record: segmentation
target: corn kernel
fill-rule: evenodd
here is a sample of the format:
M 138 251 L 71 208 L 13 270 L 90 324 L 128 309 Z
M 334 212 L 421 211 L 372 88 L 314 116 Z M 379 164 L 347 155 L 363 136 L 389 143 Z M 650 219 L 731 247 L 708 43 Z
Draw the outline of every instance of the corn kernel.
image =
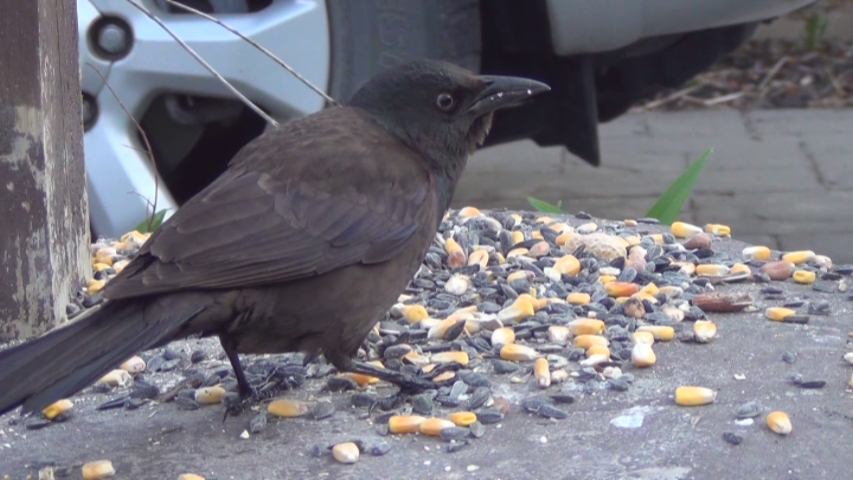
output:
M 735 263 L 730 270 L 730 274 L 745 274 L 749 275 L 752 274 L 751 269 L 746 265 L 742 263 Z
M 90 279 L 87 284 L 87 292 L 89 295 L 93 295 L 99 292 L 104 288 L 105 284 L 105 280 L 100 280 Z
M 803 284 L 811 284 L 815 282 L 816 278 L 816 273 L 812 271 L 798 270 L 793 273 L 793 279 L 796 283 Z
M 569 304 L 576 305 L 585 305 L 591 303 L 591 296 L 586 293 L 582 293 L 576 292 L 569 294 L 566 300 Z
M 796 251 L 787 253 L 782 256 L 782 260 L 798 265 L 806 263 L 815 257 L 815 252 L 811 251 Z
M 539 353 L 532 348 L 526 346 L 515 344 L 514 343 L 503 346 L 500 351 L 501 358 L 505 360 L 520 361 L 532 360 L 539 357 Z
M 511 234 L 513 242 L 513 244 L 516 244 L 524 242 L 525 240 L 523 232 L 519 231 L 513 231 Z
M 61 399 L 45 408 L 42 412 L 43 415 L 50 420 L 52 420 L 58 417 L 68 411 L 73 407 L 73 401 L 66 399 Z
M 636 367 L 641 368 L 652 366 L 656 363 L 656 356 L 652 348 L 652 346 L 644 343 L 636 343 L 632 349 L 631 355 L 632 359 L 632 362 Z
M 610 296 L 615 297 L 631 296 L 639 291 L 639 286 L 634 283 L 624 282 L 620 282 L 612 282 L 605 284 L 605 290 Z
M 769 319 L 775 321 L 783 321 L 787 318 L 795 315 L 796 311 L 792 309 L 781 307 L 770 307 L 765 310 L 765 316 Z
M 469 218 L 481 215 L 481 211 L 475 207 L 470 206 L 466 206 L 459 210 L 457 214 L 460 217 L 465 218 Z
M 588 349 L 594 345 L 609 346 L 609 340 L 602 336 L 598 335 L 582 334 L 584 335 L 579 335 L 574 338 L 574 346 L 578 348 Z
M 563 256 L 556 261 L 553 267 L 554 269 L 564 275 L 575 276 L 580 272 L 581 268 L 579 260 L 572 255 L 568 254 Z
M 731 229 L 729 226 L 720 224 L 706 224 L 705 227 L 705 232 L 720 236 L 731 236 Z
M 569 328 L 565 326 L 559 325 L 553 325 L 548 327 L 547 333 L 547 337 L 549 341 L 560 344 L 564 344 L 568 339 L 571 333 Z
M 574 335 L 584 335 L 589 334 L 594 335 L 603 333 L 605 329 L 605 325 L 603 321 L 589 318 L 579 318 L 569 322 L 568 325 L 570 332 Z
M 84 480 L 98 480 L 110 477 L 115 475 L 116 471 L 111 461 L 107 460 L 100 460 L 98 461 L 88 462 L 82 466 L 82 476 Z
M 768 261 L 771 257 L 772 254 L 770 249 L 765 246 L 751 246 L 743 249 L 742 254 L 744 260 L 747 261 L 755 260 L 762 261 Z
M 475 413 L 467 411 L 463 411 L 461 412 L 455 412 L 451 413 L 448 417 L 450 421 L 454 423 L 456 426 L 465 427 L 469 426 L 477 421 L 477 417 Z
M 674 328 L 670 326 L 656 325 L 645 325 L 637 328 L 637 332 L 650 332 L 654 336 L 655 340 L 664 341 L 668 341 L 672 340 L 675 336 L 675 332 Z
M 699 343 L 707 343 L 716 336 L 717 330 L 717 326 L 713 322 L 707 321 L 696 321 L 693 327 L 694 339 Z
M 546 388 L 550 386 L 551 380 L 550 374 L 550 370 L 548 362 L 545 358 L 540 358 L 536 360 L 534 367 L 534 375 L 536 379 L 539 388 Z
M 335 459 L 336 460 L 341 463 L 348 464 L 356 463 L 359 459 L 360 451 L 354 442 L 346 442 L 344 443 L 336 444 L 332 449 L 332 454 Z
M 608 285 L 608 284 L 616 282 L 617 278 L 616 276 L 610 275 L 601 275 L 599 278 L 599 282 L 603 285 Z
M 514 331 L 510 328 L 505 327 L 501 327 L 493 331 L 491 335 L 491 344 L 494 346 L 499 344 L 502 345 L 506 345 L 514 343 L 515 339 L 515 335 Z
M 787 414 L 781 411 L 775 411 L 768 414 L 767 419 L 767 425 L 773 432 L 782 435 L 787 435 L 791 433 L 792 429 L 792 424 Z
M 717 393 L 709 388 L 693 386 L 683 386 L 677 388 L 675 394 L 675 403 L 682 406 L 697 406 L 709 404 L 715 401 Z
M 728 266 L 717 264 L 701 264 L 695 267 L 695 274 L 698 276 L 707 276 L 716 277 L 728 275 L 731 272 Z
M 677 238 L 686 238 L 694 234 L 703 232 L 700 227 L 684 222 L 674 222 L 671 226 L 671 233 Z
M 445 242 L 445 249 L 448 255 L 448 265 L 453 268 L 460 267 L 466 265 L 467 259 L 464 251 L 458 243 L 452 238 L 448 238 Z
M 529 316 L 533 316 L 535 312 L 533 306 L 529 300 L 523 299 L 517 299 L 510 306 L 503 309 L 496 315 L 500 321 L 505 323 L 510 322 L 515 323 Z
M 464 366 L 469 363 L 469 357 L 467 352 L 461 351 L 448 351 L 433 354 L 430 358 L 433 363 L 456 363 Z
M 609 360 L 610 356 L 610 351 L 608 347 L 600 345 L 592 345 L 587 349 L 586 354 L 587 357 L 591 357 L 593 355 L 605 355 Z
M 419 432 L 428 436 L 439 436 L 442 430 L 455 426 L 455 424 L 450 420 L 438 418 L 430 418 L 419 423 L 418 428 Z
M 653 333 L 648 331 L 636 331 L 631 334 L 631 340 L 636 344 L 642 343 L 650 345 L 654 344 L 655 339 Z
M 469 256 L 468 261 L 468 265 L 472 265 L 479 264 L 481 267 L 483 269 L 487 267 L 489 259 L 489 253 L 484 250 L 474 250 Z
M 388 421 L 389 431 L 391 433 L 399 434 L 410 433 L 415 433 L 419 431 L 419 425 L 425 421 L 425 417 L 413 415 L 396 415 L 390 417 Z
M 267 409 L 270 414 L 279 417 L 289 418 L 298 417 L 307 414 L 309 410 L 309 406 L 307 403 L 296 400 L 284 398 L 276 400 L 270 403 Z

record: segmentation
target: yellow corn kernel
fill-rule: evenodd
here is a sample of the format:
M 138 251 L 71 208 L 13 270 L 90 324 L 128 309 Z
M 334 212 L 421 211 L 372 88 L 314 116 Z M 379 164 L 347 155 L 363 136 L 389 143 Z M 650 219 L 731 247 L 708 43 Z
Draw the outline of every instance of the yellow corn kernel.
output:
M 685 316 L 685 312 L 679 308 L 668 306 L 662 307 L 662 312 L 670 317 L 673 321 L 677 322 L 681 322 Z
M 796 315 L 796 311 L 792 309 L 781 307 L 770 307 L 765 310 L 765 317 L 771 320 L 776 321 L 783 321 L 787 318 Z
M 545 241 L 540 241 L 530 247 L 529 254 L 531 257 L 538 258 L 545 255 L 549 253 L 551 248 L 549 243 Z
M 433 354 L 430 358 L 433 363 L 457 363 L 463 366 L 469 364 L 469 357 L 467 352 L 461 351 L 448 351 Z
M 636 221 L 638 220 L 630 219 L 625 219 L 623 222 L 625 226 L 630 227 L 635 227 L 639 225 L 640 224 Z
M 654 344 L 655 340 L 654 336 L 652 332 L 646 331 L 636 331 L 631 334 L 631 338 L 632 342 L 636 344 L 643 343 L 650 345 Z
M 523 232 L 519 231 L 513 231 L 511 234 L 513 242 L 513 244 L 517 244 L 523 242 L 525 240 Z
M 121 364 L 119 368 L 128 372 L 132 374 L 141 373 L 145 371 L 146 367 L 146 363 L 141 357 L 137 356 L 133 356 Z
M 379 382 L 379 378 L 358 373 L 346 372 L 339 375 L 355 382 L 360 386 L 375 384 Z M 410 352 L 410 354 L 419 355 L 414 352 Z
M 585 356 L 590 357 L 593 355 L 605 355 L 609 360 L 610 356 L 610 351 L 608 347 L 600 345 L 593 345 L 588 348 Z
M 569 374 L 566 370 L 562 369 L 556 370 L 551 372 L 551 382 L 556 384 L 564 382 L 569 379 Z
M 728 266 L 717 264 L 701 264 L 695 267 L 695 274 L 698 276 L 711 276 L 715 277 L 728 275 L 731 272 Z
M 463 266 L 468 262 L 464 251 L 458 243 L 452 238 L 448 238 L 445 242 L 445 250 L 448 255 L 448 265 L 454 268 Z
M 469 218 L 481 215 L 481 211 L 475 207 L 470 206 L 466 206 L 459 210 L 460 211 L 456 214 L 460 217 L 465 218 Z
M 402 356 L 401 360 L 409 364 L 414 365 L 420 367 L 424 367 L 430 363 L 429 358 L 416 351 L 410 351 Z M 357 379 L 355 375 L 349 377 L 354 379 Z
M 637 328 L 637 332 L 650 332 L 654 336 L 655 340 L 662 341 L 668 341 L 672 340 L 675 336 L 675 331 L 672 326 L 652 325 L 645 325 Z
M 787 414 L 781 411 L 773 411 L 767 415 L 767 424 L 772 432 L 782 435 L 787 435 L 791 433 L 792 429 L 792 424 Z
M 101 384 L 106 384 L 113 387 L 125 387 L 131 385 L 133 382 L 133 378 L 127 371 L 119 369 L 114 369 L 99 379 L 96 383 Z
M 43 415 L 50 420 L 52 420 L 58 417 L 68 411 L 73 407 L 73 401 L 66 399 L 61 399 L 45 408 L 42 412 Z
M 105 284 L 105 280 L 100 280 L 90 279 L 87 284 L 87 292 L 89 295 L 93 295 L 99 292 L 104 288 Z
M 520 361 L 532 360 L 539 357 L 539 353 L 532 348 L 514 343 L 503 346 L 500 351 L 501 358 L 505 360 Z
M 616 276 L 610 275 L 601 275 L 599 278 L 599 282 L 604 285 L 608 285 L 608 284 L 616 282 L 617 278 Z
M 566 300 L 569 304 L 576 305 L 585 305 L 591 303 L 591 296 L 586 293 L 582 293 L 576 292 L 569 294 Z
M 696 321 L 693 326 L 694 339 L 699 343 L 707 343 L 715 337 L 717 332 L 717 326 L 713 322 L 707 321 Z
M 345 443 L 336 444 L 332 449 L 333 458 L 341 463 L 348 464 L 356 463 L 358 461 L 360 453 L 359 449 L 355 443 L 351 442 L 343 442 Z
M 414 415 L 396 415 L 390 417 L 388 421 L 389 432 L 397 434 L 414 433 L 419 432 L 419 425 L 427 419 L 425 417 Z
M 742 254 L 743 259 L 746 261 L 756 260 L 761 261 L 766 261 L 770 259 L 772 255 L 771 251 L 768 247 L 764 246 L 751 246 L 743 249 Z
M 603 321 L 597 319 L 585 318 L 579 318 L 569 322 L 567 326 L 573 335 L 602 334 L 605 329 L 605 325 Z
M 686 238 L 694 234 L 703 232 L 700 227 L 684 222 L 676 221 L 671 226 L 671 233 L 677 238 Z
M 650 283 L 640 289 L 638 293 L 644 293 L 653 296 L 657 294 L 660 290 L 654 283 Z
M 649 236 L 653 241 L 656 245 L 664 245 L 664 241 L 663 234 L 658 233 L 656 234 L 649 235 Z
M 636 343 L 632 349 L 631 355 L 632 359 L 632 362 L 636 367 L 641 368 L 652 366 L 656 363 L 656 356 L 651 345 L 644 343 Z
M 659 292 L 664 294 L 670 298 L 677 298 L 683 293 L 683 289 L 681 287 L 673 286 L 665 286 L 659 288 Z
M 559 222 L 548 226 L 548 228 L 552 230 L 561 234 L 567 231 L 571 231 L 572 227 L 565 223 L 561 222 Z
M 696 272 L 697 266 L 690 262 L 685 262 L 677 261 L 671 263 L 671 266 L 680 266 L 679 274 L 680 273 L 687 275 L 692 275 Z
M 752 273 L 750 267 L 742 263 L 735 263 L 730 270 L 731 275 L 732 274 L 746 274 L 748 275 Z
M 83 480 L 98 480 L 110 477 L 115 475 L 116 471 L 111 461 L 107 460 L 101 460 L 85 463 L 81 468 Z
M 580 272 L 581 268 L 579 260 L 571 254 L 567 254 L 558 259 L 553 266 L 554 269 L 562 274 L 570 276 L 576 276 Z
M 594 345 L 609 346 L 609 340 L 603 336 L 597 335 L 585 334 L 575 336 L 574 341 L 574 346 L 578 348 L 588 349 Z
M 640 300 L 646 300 L 654 304 L 659 303 L 657 299 L 655 297 L 644 292 L 638 292 L 627 298 L 637 298 Z
M 640 237 L 635 235 L 630 235 L 632 236 L 623 237 L 623 238 L 629 246 L 639 245 L 641 243 L 641 239 Z
M 526 293 L 521 293 L 516 301 L 525 301 L 529 302 L 535 311 L 538 311 L 548 306 L 548 298 L 536 298 L 530 294 Z M 535 293 L 535 289 L 531 288 L 531 292 Z
M 196 474 L 190 473 L 186 473 L 180 475 L 177 480 L 205 480 L 205 477 L 200 476 Z
M 731 236 L 731 229 L 729 226 L 720 224 L 706 224 L 705 227 L 705 232 L 720 236 Z
M 489 258 L 489 253 L 484 250 L 474 250 L 469 256 L 468 261 L 468 265 L 480 264 L 481 268 L 486 268 L 488 264 Z
M 812 271 L 798 270 L 793 273 L 793 279 L 796 283 L 803 284 L 811 284 L 815 282 L 816 278 L 816 273 Z
M 404 305 L 403 308 L 403 315 L 406 320 L 408 324 L 413 324 L 426 318 L 428 318 L 428 313 L 423 305 Z
M 612 282 L 605 284 L 605 290 L 610 296 L 615 297 L 631 296 L 639 291 L 639 287 L 636 283 L 622 282 Z
M 461 412 L 455 412 L 451 413 L 448 417 L 450 421 L 454 423 L 456 426 L 465 427 L 469 426 L 477 421 L 477 417 L 475 413 L 467 411 L 463 411 Z
M 108 265 L 104 263 L 95 263 L 93 266 L 94 271 L 101 271 L 111 267 Z
M 514 323 L 535 314 L 534 308 L 530 301 L 525 299 L 520 298 L 515 300 L 510 306 L 503 309 L 496 315 L 500 321 L 505 323 L 510 322 Z
M 717 393 L 709 388 L 694 386 L 683 386 L 677 388 L 675 394 L 675 403 L 682 406 L 697 406 L 709 404 L 715 401 Z
M 457 374 L 453 371 L 447 371 L 438 375 L 433 378 L 433 381 L 437 383 L 443 382 L 454 378 Z
M 529 252 L 530 251 L 526 248 L 521 247 L 510 250 L 507 254 L 506 257 L 507 259 L 516 257 L 521 256 L 526 256 Z
M 276 400 L 270 403 L 267 409 L 270 414 L 279 417 L 289 418 L 298 417 L 307 414 L 309 410 L 309 406 L 307 403 L 292 399 L 285 398 Z
M 429 436 L 439 436 L 442 430 L 455 426 L 455 424 L 450 420 L 438 418 L 430 418 L 419 423 L 418 428 L 420 433 Z
M 536 379 L 539 388 L 546 388 L 550 386 L 551 380 L 550 374 L 550 370 L 548 362 L 545 358 L 540 358 L 536 360 L 534 367 L 534 375 Z
M 222 399 L 225 395 L 226 391 L 223 387 L 216 385 L 213 386 L 200 388 L 195 391 L 195 400 L 200 404 L 216 404 L 221 403 Z
M 782 260 L 798 265 L 806 263 L 815 257 L 815 252 L 811 251 L 796 251 L 787 253 L 782 256 Z
M 563 246 L 571 240 L 575 235 L 575 233 L 571 231 L 565 231 L 559 235 L 555 240 L 558 246 Z
M 568 339 L 571 333 L 569 328 L 565 326 L 559 325 L 553 325 L 548 327 L 547 333 L 547 337 L 549 341 L 560 344 L 564 344 Z
M 515 335 L 514 331 L 510 328 L 506 327 L 502 327 L 493 331 L 491 335 L 491 344 L 494 346 L 499 344 L 506 345 L 514 343 L 515 339 Z

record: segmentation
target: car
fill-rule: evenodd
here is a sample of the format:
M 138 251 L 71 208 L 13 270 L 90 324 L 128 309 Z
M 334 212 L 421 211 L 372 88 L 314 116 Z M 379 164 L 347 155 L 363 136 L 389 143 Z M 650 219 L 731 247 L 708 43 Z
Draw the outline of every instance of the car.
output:
M 811 4 L 812 0 L 396 0 L 180 0 L 185 4 L 211 14 L 263 45 L 340 102 L 348 99 L 364 81 L 386 68 L 420 57 L 443 59 L 477 72 L 532 77 L 553 86 L 550 95 L 498 115 L 486 146 L 528 138 L 543 146 L 561 145 L 593 166 L 600 163 L 597 125 L 620 116 L 639 101 L 686 82 L 748 39 L 759 24 Z M 241 147 L 270 127 L 198 63 L 166 31 L 126 0 L 77 0 L 85 151 L 93 235 L 113 238 L 135 228 L 155 210 L 170 212 L 209 184 Z M 138 0 L 244 94 L 281 123 L 328 107 L 326 101 L 252 46 L 220 26 L 162 0 Z

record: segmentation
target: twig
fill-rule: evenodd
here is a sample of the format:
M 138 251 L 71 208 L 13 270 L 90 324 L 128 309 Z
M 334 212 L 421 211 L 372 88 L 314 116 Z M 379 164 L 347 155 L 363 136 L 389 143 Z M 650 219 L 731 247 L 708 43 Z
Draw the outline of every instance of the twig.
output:
M 139 123 L 124 105 L 103 74 L 91 63 L 87 62 L 86 65 L 93 69 L 102 80 L 122 109 L 134 124 L 144 141 L 147 151 L 148 158 L 154 169 L 154 180 L 155 184 L 154 199 L 153 203 L 148 199 L 143 196 L 146 200 L 146 202 L 152 209 L 152 214 L 147 218 L 148 231 L 152 231 L 154 218 L 156 214 L 156 208 L 159 195 L 159 175 L 157 165 L 153 154 L 153 150 L 146 134 Z M 141 195 L 138 192 L 132 192 Z
M 760 83 L 757 88 L 759 94 L 759 98 L 763 98 L 767 92 L 767 87 L 770 82 L 784 65 L 789 61 L 789 56 L 782 56 L 771 69 Z
M 237 30 L 218 19 L 210 15 L 191 7 L 173 0 L 163 0 L 168 4 L 192 13 L 218 24 L 242 39 L 266 55 L 285 69 L 333 106 L 339 106 L 339 103 L 332 98 L 321 89 L 317 87 L 282 60 L 270 51 L 253 40 L 247 37 Z
M 745 91 L 738 91 L 740 92 L 735 92 L 725 95 L 720 96 L 703 101 L 704 106 L 711 106 L 722 103 L 726 103 L 737 99 L 745 95 Z
M 664 98 L 653 101 L 648 103 L 641 108 L 644 110 L 651 110 L 667 104 L 671 102 L 686 96 L 700 88 L 704 86 L 704 84 L 699 84 L 681 90 L 673 93 Z
M 158 18 L 135 0 L 127 0 L 129 3 L 142 12 L 161 27 L 193 57 L 242 101 L 250 108 L 263 118 L 274 127 L 278 127 L 279 123 L 267 114 L 236 89 L 209 64 L 181 39 Z
M 838 82 L 837 78 L 833 75 L 830 68 L 826 67 L 824 71 L 837 94 L 842 97 L 847 97 L 848 94 L 842 85 Z

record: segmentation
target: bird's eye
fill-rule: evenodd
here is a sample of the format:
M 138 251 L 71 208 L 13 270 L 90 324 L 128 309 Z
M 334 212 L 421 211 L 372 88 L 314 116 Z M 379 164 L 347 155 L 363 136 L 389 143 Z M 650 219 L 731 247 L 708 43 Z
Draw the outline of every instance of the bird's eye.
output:
M 453 96 L 447 93 L 442 93 L 437 96 L 436 103 L 439 109 L 446 112 L 450 110 L 454 107 L 455 103 Z

